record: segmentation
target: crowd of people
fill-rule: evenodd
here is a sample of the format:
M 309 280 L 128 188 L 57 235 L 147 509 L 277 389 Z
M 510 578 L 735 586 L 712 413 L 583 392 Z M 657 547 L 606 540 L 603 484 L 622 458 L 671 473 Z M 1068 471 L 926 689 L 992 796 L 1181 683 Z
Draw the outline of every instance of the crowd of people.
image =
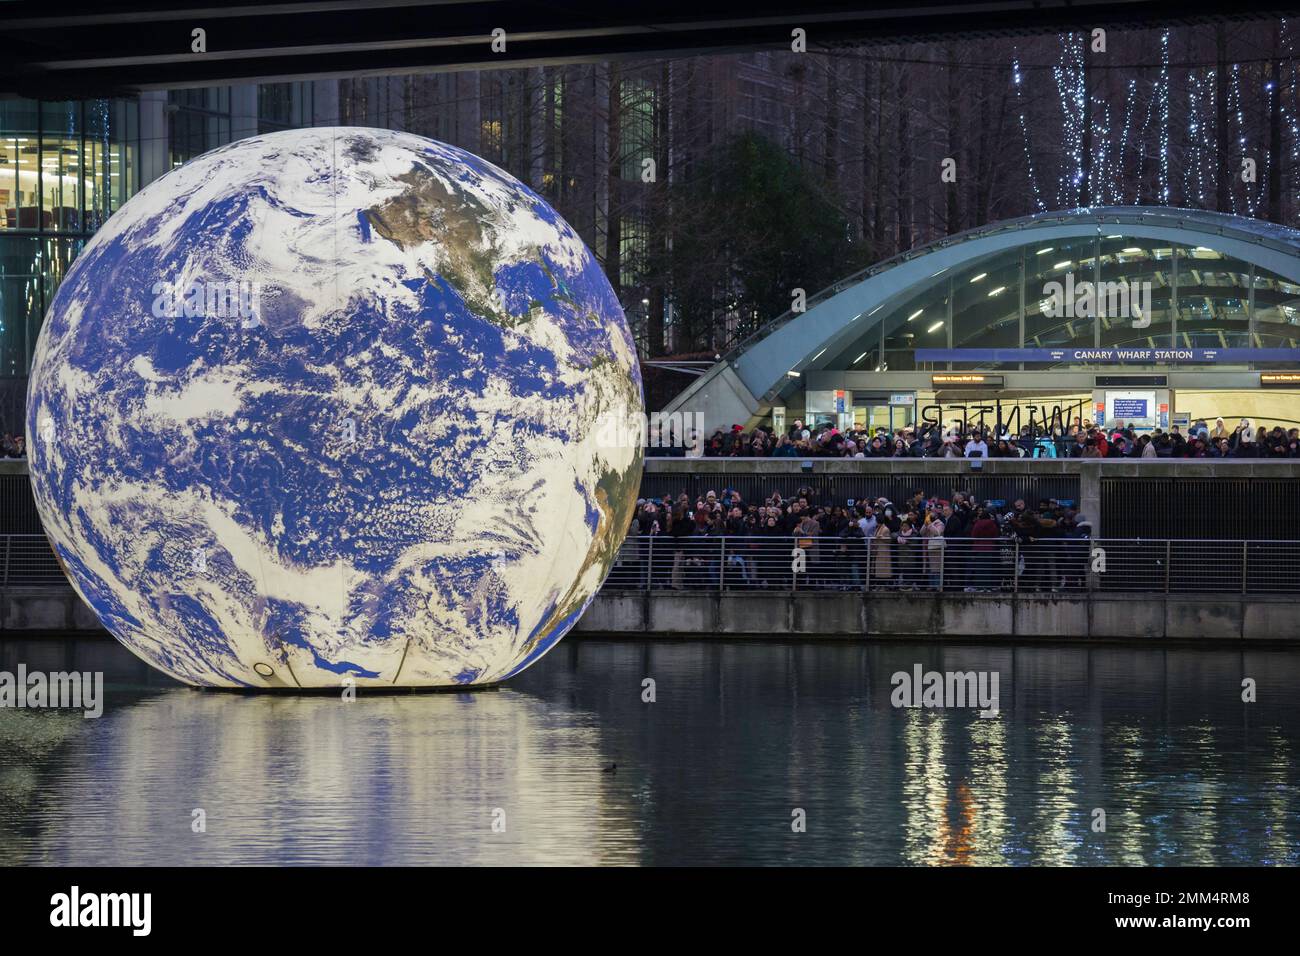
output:
M 738 424 L 726 432 L 719 430 L 705 440 L 699 453 L 705 457 L 874 458 L 976 458 L 1068 457 L 1073 458 L 1300 458 L 1300 429 L 1280 425 L 1256 427 L 1246 418 L 1230 430 L 1221 417 L 1211 426 L 1204 420 L 1195 421 L 1184 433 L 1178 425 L 1141 432 L 1122 421 L 1103 427 L 1085 420 L 1058 427 L 1024 426 L 1017 433 L 955 421 L 947 426 L 929 422 L 917 428 L 841 430 L 830 423 L 810 425 L 797 419 L 782 435 L 762 424 L 747 432 Z
M 0 443 L 0 457 L 7 458 L 26 458 L 25 438 L 21 435 L 15 435 L 5 432 Z
M 746 502 L 737 490 L 712 491 L 694 501 L 687 495 L 639 500 L 624 550 L 612 581 L 616 584 L 684 589 L 748 588 L 950 590 L 970 592 L 1009 590 L 1013 583 L 1022 590 L 1053 591 L 1085 588 L 1092 523 L 1064 502 L 1044 498 L 1031 508 L 1026 501 L 978 501 L 959 491 L 944 499 L 918 490 L 900 504 L 885 499 L 841 505 L 822 503 L 807 486 L 788 499 L 775 492 L 761 502 Z

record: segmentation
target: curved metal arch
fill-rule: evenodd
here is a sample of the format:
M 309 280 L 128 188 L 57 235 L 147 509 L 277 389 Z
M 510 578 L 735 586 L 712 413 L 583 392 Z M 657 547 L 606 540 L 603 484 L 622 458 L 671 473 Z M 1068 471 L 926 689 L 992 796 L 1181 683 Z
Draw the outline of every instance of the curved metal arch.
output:
M 752 415 L 788 381 L 788 374 L 817 370 L 822 356 L 829 362 L 850 341 L 876 325 L 862 320 L 878 314 L 885 319 L 889 302 L 923 292 L 938 277 L 992 255 L 1030 244 L 1117 234 L 1128 238 L 1158 240 L 1180 245 L 1202 246 L 1264 268 L 1300 284 L 1300 231 L 1253 219 L 1199 210 L 1135 207 L 1096 207 L 1032 215 L 970 230 L 909 251 L 842 279 L 809 299 L 807 311 L 779 316 L 731 351 L 671 404 L 669 411 L 707 404 L 703 399 L 712 391 L 715 400 L 722 394 L 738 399 Z

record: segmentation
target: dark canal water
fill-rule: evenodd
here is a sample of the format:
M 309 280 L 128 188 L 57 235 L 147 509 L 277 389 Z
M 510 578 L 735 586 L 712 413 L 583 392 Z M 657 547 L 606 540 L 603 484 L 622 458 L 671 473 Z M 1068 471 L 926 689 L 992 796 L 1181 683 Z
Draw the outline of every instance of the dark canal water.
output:
M 503 689 L 459 694 L 366 695 L 349 704 L 336 697 L 251 696 L 189 690 L 155 674 L 109 640 L 0 643 L 0 670 L 102 670 L 109 685 L 104 715 L 90 720 L 66 711 L 0 710 L 0 864 L 1173 864 L 1216 865 L 1300 863 L 1300 655 L 1298 651 L 1033 647 L 884 643 L 616 642 L 570 639 Z M 928 670 L 998 672 L 1001 713 L 987 720 L 968 709 L 896 709 L 890 705 L 891 675 L 920 663 Z M 1258 702 L 1241 702 L 1242 677 L 1257 680 Z M 642 702 L 644 677 L 655 680 L 655 703 Z M 1106 832 L 1092 830 L 1095 807 L 1106 811 Z M 194 810 L 205 813 L 206 832 L 193 833 Z M 795 810 L 806 814 L 806 832 L 791 829 Z

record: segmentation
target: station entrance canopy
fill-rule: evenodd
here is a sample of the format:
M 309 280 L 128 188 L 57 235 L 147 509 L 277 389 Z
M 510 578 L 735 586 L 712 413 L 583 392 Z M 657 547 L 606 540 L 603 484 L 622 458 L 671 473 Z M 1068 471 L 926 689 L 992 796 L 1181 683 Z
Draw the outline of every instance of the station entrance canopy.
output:
M 812 410 L 827 401 L 852 404 L 847 392 L 878 393 L 879 398 L 932 387 L 931 373 L 973 370 L 1003 373 L 1006 398 L 1051 392 L 1089 395 L 1097 372 L 1168 372 L 1168 385 L 1243 390 L 1259 387 L 1259 369 L 1300 369 L 1300 232 L 1267 222 L 1206 211 L 1140 207 L 1093 207 L 1004 221 L 934 242 L 852 275 L 809 299 L 806 311 L 781 315 L 731 352 L 679 396 L 666 411 L 694 412 L 709 430 L 762 418 L 783 407 Z

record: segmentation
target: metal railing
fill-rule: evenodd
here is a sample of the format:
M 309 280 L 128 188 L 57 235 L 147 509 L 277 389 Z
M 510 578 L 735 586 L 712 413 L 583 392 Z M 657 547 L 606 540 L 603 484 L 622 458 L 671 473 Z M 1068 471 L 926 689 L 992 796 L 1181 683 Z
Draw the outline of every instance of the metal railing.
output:
M 0 566 L 0 586 L 17 588 L 32 587 L 68 586 L 68 581 L 46 537 L 42 534 L 10 534 L 0 536 L 0 553 L 3 557 L 3 562 Z
M 627 538 L 604 586 L 608 590 L 760 591 L 896 591 L 1036 593 L 1135 592 L 1163 593 L 1300 594 L 1300 541 L 1043 538 L 1027 540 L 1018 537 L 954 538 L 891 535 L 887 538 L 779 536 L 647 536 Z
M 830 536 L 655 536 L 627 537 L 605 583 L 605 590 L 762 591 L 918 591 L 1024 593 L 1130 592 L 1300 595 L 1300 541 L 1043 538 L 1028 541 L 1010 536 L 977 539 L 910 536 L 865 539 Z M 0 535 L 0 587 L 67 587 L 67 580 L 44 535 Z

